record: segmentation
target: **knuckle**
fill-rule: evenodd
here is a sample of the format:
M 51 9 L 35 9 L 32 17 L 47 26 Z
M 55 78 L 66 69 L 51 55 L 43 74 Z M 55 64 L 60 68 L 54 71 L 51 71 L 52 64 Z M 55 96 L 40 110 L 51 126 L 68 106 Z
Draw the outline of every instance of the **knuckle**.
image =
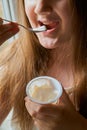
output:
M 32 112 L 32 117 L 36 118 L 35 117 L 37 116 L 37 112 L 35 111 Z
M 44 109 L 44 105 L 40 105 L 39 107 L 38 105 L 37 112 L 39 113 L 43 112 L 45 108 Z
M 3 21 L 0 17 L 0 25 L 4 24 L 3 23 Z

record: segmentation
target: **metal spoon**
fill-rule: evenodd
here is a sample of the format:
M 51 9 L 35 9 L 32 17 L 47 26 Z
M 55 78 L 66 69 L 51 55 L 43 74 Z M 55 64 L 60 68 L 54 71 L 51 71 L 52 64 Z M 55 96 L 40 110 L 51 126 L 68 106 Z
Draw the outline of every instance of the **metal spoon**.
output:
M 35 28 L 28 28 L 21 24 L 17 23 L 18 25 L 19 26 L 20 26 L 29 31 L 37 33 L 42 32 L 47 30 L 46 26 L 45 25 Z M 11 22 L 15 23 L 15 22 L 2 18 L 1 17 L 2 20 L 7 22 Z

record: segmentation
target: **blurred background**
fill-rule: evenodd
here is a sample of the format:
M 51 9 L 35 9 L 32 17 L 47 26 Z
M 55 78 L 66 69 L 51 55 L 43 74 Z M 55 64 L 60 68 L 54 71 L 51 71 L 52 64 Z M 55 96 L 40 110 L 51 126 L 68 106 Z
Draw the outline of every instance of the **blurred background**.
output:
M 2 0 L 0 0 L 0 17 L 3 16 L 3 11 L 2 4 Z
M 0 17 L 5 18 L 9 20 L 16 21 L 16 15 L 17 17 L 16 13 L 17 14 L 16 12 L 16 8 L 17 0 L 0 0 Z M 7 41 L 1 46 L 0 45 L 0 50 L 4 48 L 2 47 L 4 47 L 8 44 L 12 42 L 12 40 L 16 38 L 16 36 L 15 36 L 11 38 Z
M 17 0 L 0 0 L 0 16 L 1 18 L 5 18 L 9 20 L 16 21 L 16 16 L 17 12 L 16 14 L 16 8 Z M 3 123 L 0 127 L 0 130 L 14 130 L 14 127 L 11 126 L 11 123 L 12 111 L 11 111 Z M 0 47 L 0 51 L 9 44 L 11 44 L 12 40 L 13 40 L 17 37 L 15 36 L 13 37 L 8 40 L 2 45 Z M 15 130 L 20 130 L 17 128 L 15 128 Z

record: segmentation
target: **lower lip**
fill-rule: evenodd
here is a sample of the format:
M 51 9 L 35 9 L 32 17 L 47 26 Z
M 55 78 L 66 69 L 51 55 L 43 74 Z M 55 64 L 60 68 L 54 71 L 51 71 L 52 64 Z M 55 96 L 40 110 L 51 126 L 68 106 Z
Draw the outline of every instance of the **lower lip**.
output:
M 48 31 L 41 32 L 45 35 L 50 35 L 55 32 L 56 32 L 56 31 L 58 28 L 59 23 L 58 23 L 51 29 L 46 30 Z

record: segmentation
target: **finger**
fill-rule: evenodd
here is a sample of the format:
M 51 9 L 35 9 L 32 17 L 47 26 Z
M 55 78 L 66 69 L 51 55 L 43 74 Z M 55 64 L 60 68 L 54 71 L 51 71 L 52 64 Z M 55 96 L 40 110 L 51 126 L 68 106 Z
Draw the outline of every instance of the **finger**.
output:
M 3 21 L 1 17 L 0 19 L 0 25 L 4 24 L 3 23 Z
M 10 38 L 18 32 L 18 30 L 13 30 L 15 31 L 11 30 L 10 31 L 5 33 L 5 36 L 4 34 L 0 36 L 0 45 Z
M 45 105 L 41 106 L 40 110 L 39 108 L 39 113 L 38 111 L 36 117 L 41 118 L 41 117 L 38 116 L 42 116 L 42 118 L 44 118 L 45 119 L 46 117 L 47 121 L 49 118 L 49 120 L 52 119 L 50 120 L 54 119 L 52 120 L 60 119 L 61 115 L 63 115 L 64 111 L 64 107 L 60 106 L 62 105 L 58 106 L 55 104 L 48 104 L 50 105 Z M 38 114 L 39 114 L 40 115 L 38 115 Z
M 31 116 L 36 117 L 36 114 L 39 113 L 45 116 L 47 115 L 48 116 L 52 116 L 57 117 L 55 116 L 59 114 L 57 113 L 61 113 L 62 109 L 61 110 L 61 106 L 62 105 L 58 106 L 55 104 L 48 104 L 42 105 L 35 103 L 28 99 L 30 98 L 26 97 L 25 100 L 25 104 L 27 109 Z
M 36 127 L 40 130 L 56 130 L 53 123 L 55 122 L 52 122 L 52 118 L 51 120 L 50 118 L 51 122 L 49 121 L 36 119 L 34 123 Z M 45 118 L 46 118 L 46 117 L 45 116 Z
M 35 117 L 40 105 L 40 104 L 35 103 L 31 101 L 27 96 L 25 99 L 25 105 L 27 109 L 27 110 L 32 117 Z
M 47 115 L 39 113 L 38 112 L 34 118 L 35 118 L 36 121 L 37 119 L 42 121 L 46 122 L 50 121 L 48 122 L 52 122 L 52 121 L 54 117 L 50 116 L 52 115 Z
M 64 88 L 63 87 L 63 92 L 60 98 L 59 97 L 59 102 L 65 103 L 69 102 L 70 102 L 69 98 Z M 66 101 L 67 101 L 68 102 L 66 102 Z
M 10 23 L 6 24 L 4 24 L 0 25 L 0 35 L 10 30 L 11 29 L 16 28 L 18 27 L 14 24 Z
M 43 127 L 43 130 L 55 130 L 55 127 L 58 126 L 59 121 L 56 118 L 53 117 L 50 117 L 50 116 L 42 116 L 42 115 L 38 115 L 38 118 L 35 118 L 34 123 L 37 127 L 42 130 Z M 58 127 L 57 127 L 58 128 Z
M 6 30 L 2 31 L 2 33 L 0 33 L 0 45 L 4 42 L 10 38 L 18 32 L 19 32 L 19 30 L 18 26 L 14 25 L 14 27 L 13 25 L 11 29 L 11 27 L 7 27 Z M 10 25 L 9 24 L 9 26 L 10 26 Z
M 30 100 L 29 99 L 27 96 L 25 99 L 25 105 L 27 109 L 27 110 L 29 113 L 33 118 L 36 118 L 42 120 L 40 119 L 44 120 L 46 117 L 46 120 L 50 119 L 49 120 L 53 117 L 56 118 L 58 114 L 58 112 L 61 113 L 57 110 L 59 110 L 57 106 L 52 104 L 45 105 L 41 105 L 33 102 Z
M 36 121 L 35 119 L 34 125 L 40 130 L 49 130 L 48 127 L 49 123 L 47 122 L 41 121 L 37 119 Z
M 61 96 L 58 100 L 58 101 L 57 105 L 61 105 L 59 104 L 69 107 L 67 108 L 71 107 L 74 108 L 73 104 L 70 99 L 68 94 L 66 92 L 64 88 L 63 87 L 63 92 Z

